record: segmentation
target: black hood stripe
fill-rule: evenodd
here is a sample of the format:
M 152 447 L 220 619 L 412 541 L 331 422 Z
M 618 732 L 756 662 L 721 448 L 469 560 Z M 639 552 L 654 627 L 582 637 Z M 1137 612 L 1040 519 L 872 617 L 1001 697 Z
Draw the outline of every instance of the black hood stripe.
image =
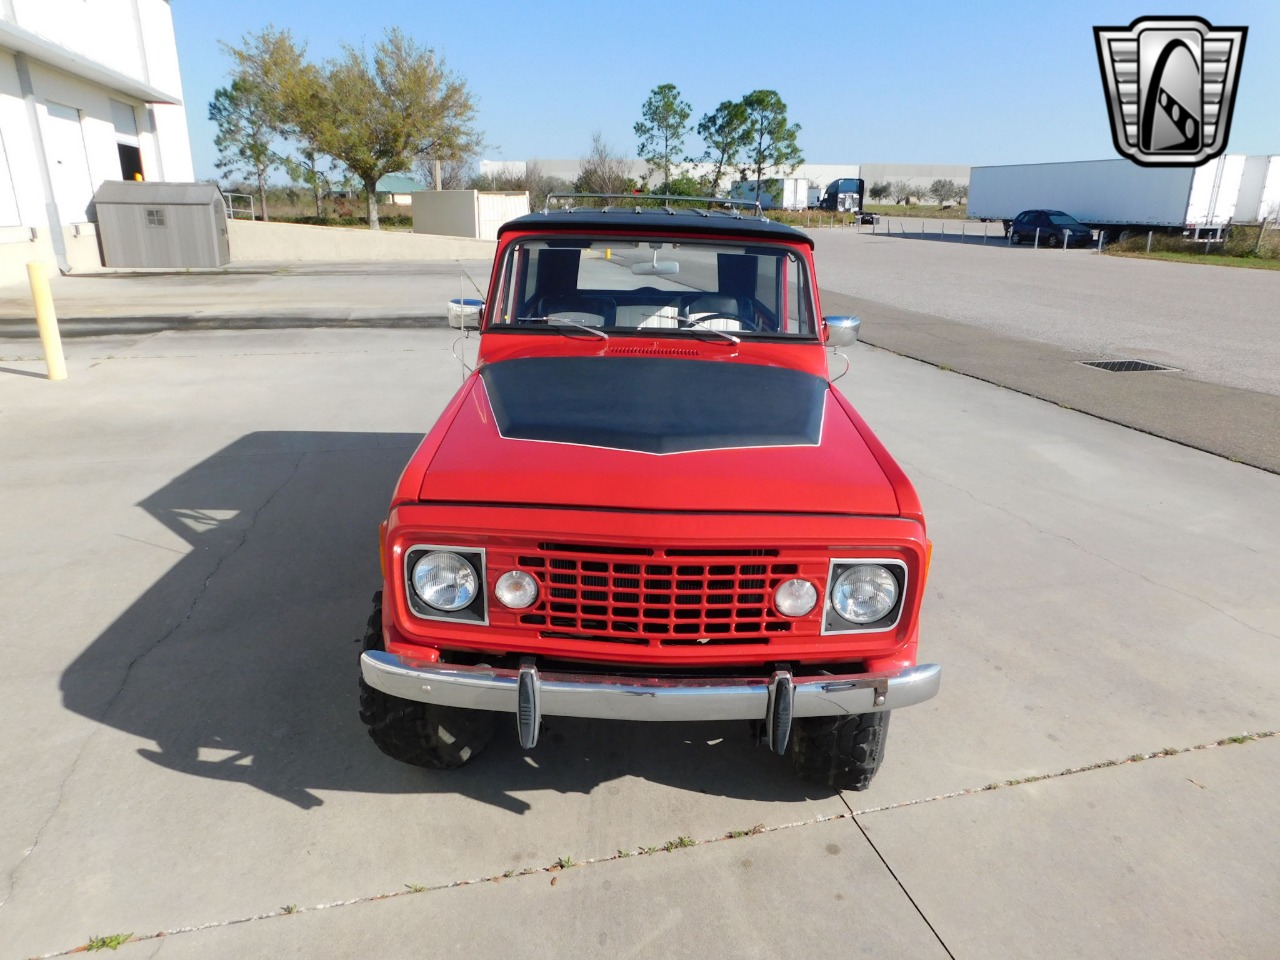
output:
M 505 438 L 560 443 L 657 454 L 755 447 L 816 446 L 821 442 L 827 380 L 792 369 L 729 362 L 608 356 L 586 357 L 523 358 L 486 365 L 480 371 L 500 435 Z

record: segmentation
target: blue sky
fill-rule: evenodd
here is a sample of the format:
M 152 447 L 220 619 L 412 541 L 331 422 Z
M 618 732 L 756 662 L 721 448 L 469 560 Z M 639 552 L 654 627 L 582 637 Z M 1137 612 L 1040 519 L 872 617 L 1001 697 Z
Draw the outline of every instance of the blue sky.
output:
M 548 2 L 439 3 L 434 0 L 374 0 L 361 4 L 331 0 L 176 0 L 172 3 L 197 178 L 215 177 L 213 135 L 206 109 L 215 89 L 225 83 L 229 60 L 217 44 L 269 25 L 289 29 L 315 61 L 335 56 L 344 44 L 371 46 L 392 25 L 437 52 L 474 92 L 488 160 L 585 156 L 596 129 L 618 153 L 635 154 L 634 126 L 647 93 L 660 83 L 675 83 L 698 116 L 758 88 L 776 89 L 788 105 L 807 162 L 859 162 L 988 164 L 1114 157 L 1091 28 L 1155 14 L 1199 15 L 1216 25 L 1250 27 L 1228 149 L 1234 153 L 1280 153 L 1280 4 L 1273 1 L 1188 3 L 1012 2 L 708 2 L 655 0 L 638 4 L 552 0 Z

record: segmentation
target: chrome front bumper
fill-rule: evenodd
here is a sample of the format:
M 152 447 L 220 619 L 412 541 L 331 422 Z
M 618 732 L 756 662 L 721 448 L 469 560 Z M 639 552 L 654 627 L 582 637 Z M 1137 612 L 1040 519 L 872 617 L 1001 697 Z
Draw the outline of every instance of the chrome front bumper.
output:
M 926 663 L 892 674 L 867 674 L 794 677 L 788 670 L 776 670 L 769 676 L 742 678 L 677 678 L 543 673 L 528 659 L 518 669 L 446 664 L 411 664 L 397 655 L 367 650 L 361 657 L 362 676 L 370 686 L 399 698 L 456 707 L 515 713 L 522 745 L 534 746 L 541 715 L 647 721 L 765 720 L 771 746 L 785 749 L 792 718 L 831 716 L 884 711 L 914 705 L 933 697 L 939 689 L 941 666 Z

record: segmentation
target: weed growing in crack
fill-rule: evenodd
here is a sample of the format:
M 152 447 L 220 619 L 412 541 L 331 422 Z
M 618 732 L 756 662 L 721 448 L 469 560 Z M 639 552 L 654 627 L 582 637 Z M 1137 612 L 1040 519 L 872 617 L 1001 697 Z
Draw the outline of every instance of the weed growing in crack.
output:
M 90 938 L 89 942 L 85 945 L 84 950 L 88 952 L 94 952 L 106 949 L 116 950 L 131 939 L 134 934 L 130 933 L 122 933 L 105 936 L 95 936 Z

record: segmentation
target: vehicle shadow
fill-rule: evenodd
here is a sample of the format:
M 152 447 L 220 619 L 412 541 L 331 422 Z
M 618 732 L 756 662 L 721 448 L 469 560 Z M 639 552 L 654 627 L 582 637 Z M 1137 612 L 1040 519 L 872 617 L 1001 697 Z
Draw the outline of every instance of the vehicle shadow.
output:
M 83 716 L 150 741 L 137 755 L 177 773 L 247 784 L 305 809 L 323 803 L 319 792 L 333 790 L 391 793 L 457 793 L 518 813 L 529 806 L 512 794 L 541 789 L 585 793 L 616 777 L 633 776 L 704 794 L 797 802 L 834 793 L 798 782 L 778 758 L 750 742 L 746 724 L 647 724 L 551 719 L 536 751 L 524 755 L 517 745 L 514 724 L 477 761 L 459 772 L 431 772 L 408 767 L 383 756 L 369 740 L 357 716 L 358 641 L 378 579 L 377 531 L 397 476 L 421 436 L 393 433 L 262 432 L 246 435 L 147 496 L 138 506 L 190 545 L 190 550 L 76 658 L 60 679 L 64 705 Z

